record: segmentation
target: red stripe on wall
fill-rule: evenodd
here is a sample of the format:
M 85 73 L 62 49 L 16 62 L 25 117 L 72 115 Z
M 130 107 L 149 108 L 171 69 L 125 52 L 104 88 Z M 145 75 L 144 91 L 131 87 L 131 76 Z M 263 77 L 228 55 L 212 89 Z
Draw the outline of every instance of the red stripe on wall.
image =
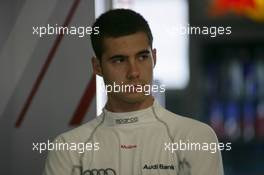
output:
M 71 122 L 70 120 L 70 125 L 80 125 L 83 120 L 87 111 L 89 108 L 94 96 L 95 96 L 96 92 L 96 77 L 97 76 L 93 75 L 90 81 L 87 86 L 83 95 L 73 116 Z
M 50 64 L 53 59 L 56 52 L 57 51 L 60 44 L 64 35 L 63 34 L 59 34 L 61 35 L 58 35 L 52 47 L 44 64 L 36 80 L 24 105 L 20 113 L 15 125 L 17 128 L 21 125 L 30 106 L 34 97 L 36 94 L 45 75 Z M 79 4 L 80 0 L 75 0 L 71 7 L 69 12 L 63 24 L 64 27 L 68 26 L 74 15 L 74 14 L 76 11 Z

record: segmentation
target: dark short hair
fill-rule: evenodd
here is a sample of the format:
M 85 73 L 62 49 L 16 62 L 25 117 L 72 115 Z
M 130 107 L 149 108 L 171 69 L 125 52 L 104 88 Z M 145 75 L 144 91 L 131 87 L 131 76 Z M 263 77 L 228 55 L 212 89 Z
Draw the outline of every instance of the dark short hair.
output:
M 97 18 L 94 24 L 93 23 L 93 28 L 95 27 L 99 27 L 99 34 L 92 33 L 91 36 L 91 41 L 93 49 L 97 58 L 101 59 L 102 55 L 104 51 L 103 44 L 103 39 L 106 37 L 119 37 L 136 33 L 137 32 L 143 32 L 147 35 L 149 44 L 152 47 L 153 38 L 152 33 L 147 21 L 143 18 L 143 16 L 136 12 L 128 9 L 116 9 L 108 11 Z

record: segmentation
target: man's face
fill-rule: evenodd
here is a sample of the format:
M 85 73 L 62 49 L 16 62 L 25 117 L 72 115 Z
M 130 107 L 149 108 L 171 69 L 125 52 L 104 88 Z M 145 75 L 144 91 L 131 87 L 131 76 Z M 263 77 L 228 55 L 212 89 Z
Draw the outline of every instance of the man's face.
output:
M 149 85 L 152 83 L 153 75 L 153 68 L 156 61 L 156 50 L 154 49 L 152 50 L 149 44 L 148 39 L 146 34 L 142 32 L 137 32 L 137 33 L 115 38 L 111 37 L 104 38 L 104 51 L 101 59 L 101 63 L 97 64 L 96 73 L 102 76 L 106 85 L 112 85 L 113 87 L 114 81 L 118 85 L 134 85 L 135 88 L 139 86 Z M 144 92 L 129 91 L 131 92 L 114 92 L 108 93 L 109 99 L 114 98 L 117 100 L 119 100 L 130 103 L 134 103 L 142 101 L 148 97 Z M 128 88 L 125 89 L 128 91 Z

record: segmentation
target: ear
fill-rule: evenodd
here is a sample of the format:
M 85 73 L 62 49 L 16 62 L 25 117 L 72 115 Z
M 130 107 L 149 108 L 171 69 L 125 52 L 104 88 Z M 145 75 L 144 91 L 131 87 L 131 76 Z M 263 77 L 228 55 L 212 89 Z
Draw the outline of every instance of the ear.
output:
M 156 49 L 154 49 L 156 48 L 152 49 L 152 53 L 153 63 L 153 69 L 155 67 L 156 63 Z
M 92 58 L 92 62 L 93 70 L 94 74 L 101 76 L 102 76 L 102 70 L 101 66 L 100 61 L 97 57 L 93 56 Z

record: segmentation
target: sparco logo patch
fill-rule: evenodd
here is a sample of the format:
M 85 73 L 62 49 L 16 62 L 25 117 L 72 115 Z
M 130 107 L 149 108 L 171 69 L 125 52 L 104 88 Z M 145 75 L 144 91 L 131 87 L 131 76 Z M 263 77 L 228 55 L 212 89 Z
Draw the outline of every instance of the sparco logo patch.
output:
M 118 119 L 114 120 L 116 121 L 116 124 L 126 124 L 138 122 L 138 117 L 130 117 L 132 118 Z
M 90 170 L 86 170 L 81 174 L 84 175 L 116 175 L 116 174 L 115 170 L 111 169 L 112 168 L 108 168 L 106 169 L 90 169 L 92 170 L 88 169 Z

